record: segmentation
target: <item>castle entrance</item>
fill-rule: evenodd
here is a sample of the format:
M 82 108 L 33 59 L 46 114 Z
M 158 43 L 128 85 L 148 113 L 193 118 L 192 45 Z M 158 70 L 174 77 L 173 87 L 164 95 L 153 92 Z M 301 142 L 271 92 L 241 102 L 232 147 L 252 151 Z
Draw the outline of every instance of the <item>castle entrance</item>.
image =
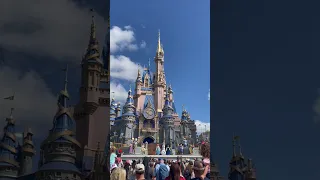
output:
M 144 138 L 143 143 L 149 142 L 147 143 L 149 144 L 156 142 L 154 141 L 156 140 L 152 137 L 149 136 Z

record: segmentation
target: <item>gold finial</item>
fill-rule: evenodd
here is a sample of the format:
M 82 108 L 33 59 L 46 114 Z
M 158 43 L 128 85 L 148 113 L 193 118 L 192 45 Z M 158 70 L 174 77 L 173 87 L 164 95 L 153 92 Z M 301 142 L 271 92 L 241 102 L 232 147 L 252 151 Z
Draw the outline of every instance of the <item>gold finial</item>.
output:
M 91 33 L 90 36 L 91 34 L 91 39 L 95 39 L 96 37 L 96 31 L 95 22 L 94 9 L 92 9 L 94 8 L 90 9 L 91 14 L 92 12 L 92 18 L 91 29 Z
M 148 68 L 150 71 L 150 64 L 151 66 L 150 59 L 149 57 L 148 64 Z
M 185 105 L 183 103 L 182 108 L 183 112 L 185 109 Z
M 162 52 L 162 47 L 160 37 L 160 28 L 158 31 L 158 39 L 157 52 L 158 53 Z
M 131 83 L 129 86 L 129 92 L 133 91 L 131 89 Z

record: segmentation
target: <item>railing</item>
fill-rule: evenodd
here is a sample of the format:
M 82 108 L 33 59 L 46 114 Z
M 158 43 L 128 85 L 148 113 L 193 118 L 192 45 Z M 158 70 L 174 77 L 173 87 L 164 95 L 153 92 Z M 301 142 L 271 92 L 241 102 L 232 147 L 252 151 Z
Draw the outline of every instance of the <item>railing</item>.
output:
M 183 159 L 189 159 L 202 158 L 202 156 L 200 155 L 122 155 L 122 159 L 125 160 L 137 160 L 141 159 L 140 160 L 146 157 L 154 158 L 158 159 L 160 158 L 172 160 L 175 160 L 179 157 Z

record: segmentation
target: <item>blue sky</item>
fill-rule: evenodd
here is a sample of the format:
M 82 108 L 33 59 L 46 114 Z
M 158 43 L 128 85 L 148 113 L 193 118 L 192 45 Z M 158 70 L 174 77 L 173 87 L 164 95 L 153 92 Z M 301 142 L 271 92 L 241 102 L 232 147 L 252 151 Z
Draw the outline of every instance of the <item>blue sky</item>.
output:
M 165 69 L 167 82 L 172 84 L 176 106 L 180 115 L 183 103 L 190 113 L 192 119 L 199 120 L 208 123 L 210 122 L 210 104 L 208 97 L 210 86 L 210 17 L 209 0 L 201 1 L 194 4 L 192 0 L 186 1 L 172 1 L 168 0 L 151 2 L 146 0 L 140 1 L 111 0 L 111 27 L 116 26 L 119 28 L 111 30 L 111 41 L 119 41 L 118 45 L 124 48 L 112 51 L 115 58 L 111 58 L 111 68 L 115 61 L 117 61 L 117 70 L 122 67 L 121 73 L 122 77 L 118 76 L 112 76 L 111 81 L 117 84 L 122 84 L 127 91 L 130 83 L 130 81 L 123 80 L 132 77 L 136 77 L 137 72 L 128 61 L 122 61 L 122 65 L 117 56 L 123 55 L 127 57 L 136 64 L 147 65 L 150 57 L 152 70 L 156 69 L 153 59 L 156 50 L 158 31 L 160 28 L 161 36 L 161 40 L 164 47 L 165 55 Z M 112 31 L 114 30 L 115 36 L 121 33 L 126 34 L 127 42 L 119 37 L 114 37 Z M 127 66 L 130 76 L 125 78 L 122 71 Z M 130 39 L 129 34 L 133 31 L 135 40 Z M 124 96 L 124 93 L 117 93 L 116 97 Z M 141 42 L 145 42 L 146 46 L 141 48 Z M 124 90 L 118 87 L 118 91 Z M 113 46 L 111 42 L 111 50 Z M 203 131 L 205 126 L 202 126 Z M 121 44 L 127 44 L 122 46 Z

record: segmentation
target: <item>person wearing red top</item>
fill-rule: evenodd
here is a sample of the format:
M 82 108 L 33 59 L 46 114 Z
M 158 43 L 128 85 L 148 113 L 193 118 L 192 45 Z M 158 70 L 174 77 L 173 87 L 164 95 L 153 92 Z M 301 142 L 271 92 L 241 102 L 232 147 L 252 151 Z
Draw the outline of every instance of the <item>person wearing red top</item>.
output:
M 180 167 L 178 163 L 172 163 L 170 167 L 169 176 L 164 179 L 166 180 L 186 180 L 182 175 Z

